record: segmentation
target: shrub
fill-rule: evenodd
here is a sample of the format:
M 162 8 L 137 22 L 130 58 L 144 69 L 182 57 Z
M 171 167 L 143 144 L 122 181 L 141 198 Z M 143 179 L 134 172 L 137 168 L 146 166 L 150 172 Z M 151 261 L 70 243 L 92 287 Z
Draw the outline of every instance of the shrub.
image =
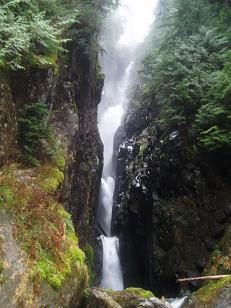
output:
M 44 139 L 48 139 L 50 131 L 49 126 L 45 125 L 45 118 L 48 114 L 48 109 L 44 102 L 40 101 L 30 104 L 26 105 L 22 111 L 23 117 L 19 118 L 20 138 L 21 144 L 23 148 L 24 156 L 24 160 L 30 163 L 35 164 L 37 163 L 36 156 L 36 151 L 43 138 Z

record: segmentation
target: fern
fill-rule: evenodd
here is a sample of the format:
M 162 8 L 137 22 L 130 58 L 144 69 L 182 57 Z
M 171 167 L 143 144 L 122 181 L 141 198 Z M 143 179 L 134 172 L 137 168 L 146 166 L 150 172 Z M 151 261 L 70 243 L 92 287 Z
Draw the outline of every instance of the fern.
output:
M 64 51 L 62 44 L 66 42 L 68 38 L 64 36 L 66 29 L 76 22 L 77 22 L 78 10 L 72 10 L 68 5 L 64 4 L 60 1 L 51 0 L 47 1 L 23 0 L 2 0 L 0 3 L 0 65 L 15 70 L 24 68 L 34 62 L 34 58 L 48 55 L 57 54 Z
M 49 126 L 45 125 L 45 118 L 48 114 L 48 110 L 47 106 L 44 102 L 40 101 L 35 103 L 26 105 L 22 111 L 23 116 L 18 120 L 19 124 L 20 132 L 20 140 L 24 155 L 24 160 L 30 163 L 35 164 L 37 163 L 36 155 L 36 151 L 39 145 L 43 139 L 47 140 L 49 137 L 50 130 Z
M 226 147 L 228 146 L 229 148 L 231 145 L 231 132 L 227 130 L 219 128 L 218 126 L 213 126 L 208 129 L 208 130 L 201 132 L 199 137 L 199 141 L 204 148 L 210 151 L 211 151 Z

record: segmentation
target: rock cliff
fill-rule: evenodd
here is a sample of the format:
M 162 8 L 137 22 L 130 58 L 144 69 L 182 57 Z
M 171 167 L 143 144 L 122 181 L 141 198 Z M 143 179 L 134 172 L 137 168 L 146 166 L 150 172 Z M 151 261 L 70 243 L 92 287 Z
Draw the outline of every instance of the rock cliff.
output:
M 121 237 L 121 255 L 126 286 L 136 285 L 154 290 L 159 294 L 176 295 L 180 288 L 176 283 L 177 277 L 197 276 L 202 273 L 210 259 L 213 251 L 223 261 L 228 258 L 228 250 L 223 256 L 218 245 L 230 224 L 231 209 L 230 204 L 230 165 L 225 153 L 218 155 L 207 155 L 194 151 L 183 131 L 176 130 L 168 131 L 163 131 L 158 127 L 151 124 L 158 112 L 155 107 L 145 106 L 140 101 L 140 107 L 130 107 L 125 118 L 122 128 L 118 131 L 115 146 L 117 146 L 117 178 L 114 211 L 114 233 Z M 226 266 L 219 265 L 220 271 L 229 273 L 229 266 L 227 262 Z M 192 290 L 199 285 L 193 284 L 188 287 Z
M 92 249 L 90 243 L 95 242 L 94 228 L 94 217 L 102 169 L 102 146 L 97 127 L 97 107 L 100 100 L 103 83 L 103 79 L 98 62 L 98 52 L 95 44 L 90 40 L 88 44 L 83 46 L 74 40 L 67 43 L 66 47 L 68 54 L 63 58 L 58 59 L 54 66 L 35 66 L 22 71 L 2 71 L 0 86 L 0 113 L 1 121 L 0 136 L 1 140 L 0 149 L 0 164 L 1 168 L 0 177 L 0 202 L 1 218 L 0 227 L 1 239 L 0 246 L 1 250 L 0 273 L 0 306 L 9 307 L 17 307 L 46 306 L 55 307 L 59 306 L 68 307 L 72 304 L 76 304 L 84 287 L 88 286 L 88 273 L 86 268 L 85 261 L 92 267 L 94 256 L 90 253 Z M 19 123 L 27 104 L 32 105 L 42 101 L 49 111 L 42 127 L 50 126 L 52 130 L 50 134 L 52 146 L 48 149 L 47 140 L 41 140 L 39 145 L 36 149 L 36 158 L 41 162 L 33 166 L 24 162 Z M 63 209 L 62 205 L 71 215 L 72 221 Z M 77 239 L 72 228 L 72 222 L 78 235 Z M 86 250 L 86 256 L 80 251 L 79 246 Z M 13 214 L 9 207 L 11 203 L 14 207 Z
M 229 159 L 230 145 L 228 134 L 230 130 L 229 108 L 227 103 L 230 98 L 224 81 L 230 73 L 230 60 L 226 59 L 224 50 L 216 45 L 217 49 L 212 47 L 212 40 L 208 43 L 208 35 L 212 33 L 214 24 L 218 25 L 216 38 L 221 37 L 230 42 L 224 30 L 230 27 L 229 18 L 221 19 L 221 13 L 230 16 L 230 2 L 198 1 L 194 3 L 177 0 L 173 1 L 159 1 L 160 10 L 156 10 L 156 19 L 147 42 L 142 47 L 147 50 L 141 64 L 138 60 L 134 66 L 134 71 L 139 71 L 133 86 L 129 95 L 128 109 L 121 126 L 117 132 L 114 144 L 115 161 L 117 165 L 113 215 L 113 232 L 120 237 L 121 249 L 121 257 L 126 287 L 134 285 L 150 289 L 159 295 L 176 296 L 182 289 L 197 290 L 201 285 L 197 283 L 180 285 L 175 282 L 178 277 L 190 277 L 211 274 L 230 274 L 230 246 L 231 200 L 230 185 L 231 167 Z M 219 66 L 214 59 L 220 55 L 222 59 Z M 217 112 L 217 107 L 224 116 L 221 119 Z M 216 75 L 214 84 L 210 77 Z

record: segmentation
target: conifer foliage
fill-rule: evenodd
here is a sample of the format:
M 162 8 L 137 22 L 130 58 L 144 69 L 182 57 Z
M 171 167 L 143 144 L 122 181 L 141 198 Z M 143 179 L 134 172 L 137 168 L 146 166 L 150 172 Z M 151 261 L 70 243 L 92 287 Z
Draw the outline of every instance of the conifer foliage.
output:
M 73 37 L 72 34 L 75 33 L 80 41 L 87 32 L 94 33 L 97 29 L 101 16 L 108 9 L 116 5 L 118 1 L 108 0 L 93 1 L 91 0 L 84 1 L 70 0 L 0 0 L 0 68 L 9 68 L 14 70 L 23 69 L 31 65 L 37 64 L 46 65 L 52 65 L 57 56 L 61 52 L 65 52 L 64 44 Z
M 141 87 L 144 101 L 148 101 L 150 105 L 157 104 L 160 109 L 159 118 L 154 122 L 166 130 L 179 129 L 184 131 L 196 146 L 199 149 L 210 151 L 229 148 L 231 144 L 231 60 L 231 37 L 230 33 L 231 23 L 231 6 L 229 1 L 218 1 L 198 0 L 193 1 L 187 0 L 167 0 L 165 9 L 161 16 L 157 18 L 156 25 L 153 31 L 153 43 L 152 52 L 145 58 L 140 75 L 142 82 L 142 86 L 139 85 L 139 94 Z

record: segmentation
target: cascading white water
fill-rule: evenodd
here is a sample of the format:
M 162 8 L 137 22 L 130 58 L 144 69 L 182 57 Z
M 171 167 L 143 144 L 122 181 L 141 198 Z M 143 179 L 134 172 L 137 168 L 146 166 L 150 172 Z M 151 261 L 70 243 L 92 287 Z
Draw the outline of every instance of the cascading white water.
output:
M 123 290 L 123 278 L 119 254 L 119 239 L 116 237 L 111 237 L 111 227 L 114 185 L 114 180 L 112 167 L 113 141 L 115 133 L 120 124 L 126 103 L 126 90 L 129 84 L 129 75 L 135 59 L 135 50 L 140 42 L 141 43 L 148 32 L 148 28 L 153 20 L 153 10 L 157 0 L 121 0 L 119 8 L 109 17 L 108 24 L 105 28 L 104 37 L 107 37 L 109 31 L 111 36 L 109 39 L 109 48 L 107 48 L 108 43 L 108 39 L 102 39 L 102 45 L 107 52 L 102 59 L 102 67 L 105 74 L 105 83 L 101 101 L 98 112 L 99 116 L 99 129 L 102 141 L 104 145 L 104 168 L 101 183 L 100 197 L 97 218 L 98 223 L 105 234 L 101 236 L 103 248 L 103 264 L 102 277 L 100 286 L 106 288 L 110 288 L 114 290 Z M 117 19 L 112 30 L 113 24 L 110 21 Z M 120 35 L 118 35 L 118 27 L 123 25 L 120 29 Z
M 187 298 L 187 296 L 180 298 L 176 298 L 169 301 L 172 307 L 175 308 L 181 308 L 182 306 L 185 302 Z
M 120 262 L 119 257 L 119 239 L 116 237 L 109 237 L 101 236 L 103 245 L 103 259 L 104 261 L 103 266 L 103 270 L 101 284 L 102 287 L 109 287 L 113 290 L 121 290 L 124 288 L 123 281 L 122 271 Z
M 100 193 L 101 207 L 100 211 L 101 217 L 100 223 L 102 228 L 107 235 L 110 236 L 111 234 L 111 226 L 112 212 L 112 208 L 111 204 L 113 203 L 114 181 L 113 177 L 107 176 L 109 177 L 102 178 L 101 181 L 101 189 Z

